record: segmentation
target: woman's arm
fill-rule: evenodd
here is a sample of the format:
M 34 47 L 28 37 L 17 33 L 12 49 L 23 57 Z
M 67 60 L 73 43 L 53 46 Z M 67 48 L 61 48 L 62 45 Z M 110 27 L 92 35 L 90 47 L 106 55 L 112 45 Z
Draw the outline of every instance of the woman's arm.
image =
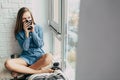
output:
M 38 27 L 38 32 L 36 33 L 35 31 L 33 32 L 32 33 L 33 40 L 36 46 L 38 47 L 42 47 L 44 45 L 43 38 L 43 31 L 41 27 Z
M 28 51 L 30 44 L 30 38 L 29 37 L 24 39 L 19 36 L 21 35 L 17 35 L 16 37 L 20 46 L 24 51 Z

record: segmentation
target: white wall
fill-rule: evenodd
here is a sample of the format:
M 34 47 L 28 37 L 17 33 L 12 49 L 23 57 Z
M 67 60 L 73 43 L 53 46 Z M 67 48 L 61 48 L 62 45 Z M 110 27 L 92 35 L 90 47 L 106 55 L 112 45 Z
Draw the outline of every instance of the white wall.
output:
M 79 35 L 79 42 L 77 52 L 77 68 L 76 72 L 77 80 L 120 80 L 120 0 L 81 0 L 80 15 Z

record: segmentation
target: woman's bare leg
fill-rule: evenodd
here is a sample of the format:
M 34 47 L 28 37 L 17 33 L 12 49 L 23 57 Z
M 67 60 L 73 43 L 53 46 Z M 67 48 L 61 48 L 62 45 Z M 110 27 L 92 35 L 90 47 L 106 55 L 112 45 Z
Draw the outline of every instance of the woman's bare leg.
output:
M 37 70 L 42 68 L 48 65 L 52 62 L 52 55 L 51 54 L 47 54 L 46 52 L 46 54 L 42 56 L 39 60 L 30 66 L 29 67 L 33 69 L 36 69 Z
M 5 66 L 8 70 L 20 73 L 30 74 L 39 73 L 49 73 L 53 71 L 51 69 L 45 70 L 36 70 L 29 67 L 27 67 L 27 63 L 23 60 L 21 58 L 17 58 L 15 59 L 10 59 L 5 62 Z

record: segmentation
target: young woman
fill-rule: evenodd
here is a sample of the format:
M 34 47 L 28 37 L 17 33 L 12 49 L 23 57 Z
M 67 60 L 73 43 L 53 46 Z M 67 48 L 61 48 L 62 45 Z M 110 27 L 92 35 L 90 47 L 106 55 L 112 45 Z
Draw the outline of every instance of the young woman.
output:
M 7 60 L 5 63 L 5 67 L 9 70 L 15 73 L 23 73 L 27 74 L 42 73 L 49 73 L 54 71 L 51 69 L 41 69 L 44 67 L 50 64 L 52 59 L 51 55 L 50 54 L 46 54 L 43 50 L 42 48 L 44 44 L 43 41 L 43 34 L 42 29 L 39 25 L 35 24 L 33 17 L 29 9 L 25 7 L 22 7 L 18 12 L 17 17 L 14 33 L 15 34 L 15 38 L 17 39 L 19 44 L 23 51 L 21 52 L 23 53 L 21 53 L 19 58 L 11 59 Z M 13 76 L 15 77 L 16 75 L 14 74 Z

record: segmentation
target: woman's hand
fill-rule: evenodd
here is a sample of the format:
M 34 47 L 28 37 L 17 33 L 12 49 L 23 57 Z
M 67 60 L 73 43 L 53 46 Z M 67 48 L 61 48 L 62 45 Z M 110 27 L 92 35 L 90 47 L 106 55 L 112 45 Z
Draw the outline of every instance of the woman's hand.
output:
M 29 24 L 25 22 L 23 22 L 23 28 L 25 32 L 27 39 L 29 36 L 29 32 L 31 32 L 31 30 L 28 30 Z
M 34 24 L 32 23 L 31 27 L 32 26 L 31 32 L 34 32 Z
M 34 26 L 33 22 L 31 26 L 29 23 L 25 22 L 23 24 L 23 28 L 26 34 L 27 39 L 29 36 L 29 32 L 34 32 Z M 31 29 L 27 29 L 30 27 L 33 27 Z

